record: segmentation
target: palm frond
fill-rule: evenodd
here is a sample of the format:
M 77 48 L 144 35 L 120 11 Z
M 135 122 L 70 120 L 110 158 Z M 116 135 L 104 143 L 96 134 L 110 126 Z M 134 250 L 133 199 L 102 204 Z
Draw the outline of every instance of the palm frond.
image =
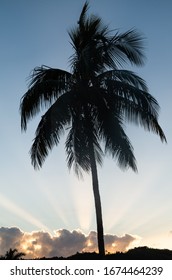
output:
M 105 144 L 105 152 L 110 154 L 112 157 L 117 159 L 118 164 L 120 168 L 125 169 L 129 167 L 133 169 L 135 172 L 137 171 L 136 160 L 134 156 L 133 149 L 133 148 L 122 126 L 122 120 L 120 116 L 116 114 L 109 110 L 109 111 L 106 115 L 101 118 L 101 116 L 99 116 L 100 125 L 99 130 L 99 132 L 100 136 Z
M 112 44 L 114 47 L 114 60 L 117 52 L 118 56 L 122 62 L 129 62 L 134 65 L 141 66 L 143 65 L 145 60 L 145 56 L 143 50 L 144 50 L 144 46 L 143 41 L 144 43 L 144 37 L 135 29 L 130 29 L 130 30 L 124 33 L 121 34 L 120 35 L 118 31 L 112 39 Z
M 90 168 L 90 163 L 88 149 L 87 143 L 84 138 L 85 135 L 78 133 L 77 129 L 76 129 L 73 127 L 72 127 L 69 132 L 65 143 L 66 148 L 67 160 L 66 158 L 68 167 L 70 170 L 72 166 L 74 166 L 74 170 L 78 177 L 80 177 L 80 175 L 82 175 L 81 169 L 87 172 L 89 172 Z
M 71 118 L 70 109 L 70 93 L 67 93 L 58 98 L 58 99 L 49 109 L 42 117 L 42 118 L 37 128 L 36 132 L 36 136 L 30 151 L 32 163 L 35 169 L 41 167 L 50 150 L 55 146 L 53 145 L 58 145 L 61 134 L 63 133 L 66 125 L 70 123 Z
M 58 97 L 69 89 L 71 85 L 71 80 L 72 76 L 70 73 L 60 69 L 55 69 L 44 66 L 35 68 L 30 78 L 31 79 L 28 90 L 21 99 L 20 106 L 21 122 L 21 126 L 22 130 L 26 130 L 28 121 L 36 115 L 43 107 L 50 106 Z
M 108 46 L 109 42 L 109 33 L 108 26 L 104 25 L 100 17 L 92 15 L 84 19 L 84 24 L 78 26 L 72 29 L 69 33 L 70 39 L 71 37 L 71 42 L 75 52 L 70 58 L 70 62 L 72 66 L 74 72 L 87 73 L 93 72 L 93 77 L 97 73 L 101 72 L 106 66 L 110 67 L 111 65 L 115 66 L 111 57 L 108 50 L 109 50 Z
M 166 142 L 166 138 L 164 133 L 162 129 L 158 123 L 158 119 L 159 105 L 156 99 L 146 91 L 147 87 L 144 81 L 139 77 L 130 71 L 118 70 L 113 70 L 102 74 L 98 76 L 98 82 L 107 92 L 107 101 L 109 105 L 113 111 L 121 111 L 126 121 L 133 122 L 138 125 L 142 126 L 146 129 L 155 133 L 159 136 L 161 140 Z
M 110 83 L 116 81 L 122 82 L 123 84 L 127 83 L 127 84 L 132 86 L 143 91 L 148 92 L 148 88 L 146 82 L 140 77 L 133 72 L 128 70 L 119 70 L 115 69 L 117 70 L 110 70 L 103 73 L 98 76 L 97 79 L 100 84 L 100 85 L 104 85 L 106 89 Z
M 82 9 L 78 23 L 79 25 L 83 25 L 84 26 L 86 19 L 86 14 L 89 7 L 88 6 L 88 1 L 86 1 Z
M 117 107 L 123 114 L 123 115 L 127 121 L 135 123 L 135 124 L 143 126 L 145 130 L 151 131 L 157 134 L 160 138 L 162 142 L 165 141 L 166 143 L 166 138 L 164 133 L 162 129 L 158 123 L 158 117 L 159 105 L 156 99 L 151 95 L 147 92 L 141 90 L 133 86 L 117 81 L 113 81 L 110 85 L 109 89 L 114 96 L 114 101 L 110 97 L 111 101 L 111 105 L 114 106 L 115 111 Z
M 5 257 L 3 257 L 7 260 L 20 260 L 24 255 L 25 257 L 25 253 L 21 252 L 20 251 L 19 253 L 17 249 L 12 249 L 10 248 L 7 252 L 6 250 Z
M 65 143 L 66 149 L 67 159 L 67 163 L 70 170 L 73 164 L 75 172 L 79 177 L 82 173 L 81 169 L 86 172 L 89 172 L 91 168 L 90 155 L 90 147 L 89 142 L 91 141 L 92 144 L 94 148 L 95 158 L 96 162 L 101 165 L 102 163 L 102 159 L 103 153 L 98 141 L 96 127 L 95 129 L 94 125 L 89 117 L 89 119 L 80 116 L 80 118 L 73 118 L 73 122 L 69 132 Z

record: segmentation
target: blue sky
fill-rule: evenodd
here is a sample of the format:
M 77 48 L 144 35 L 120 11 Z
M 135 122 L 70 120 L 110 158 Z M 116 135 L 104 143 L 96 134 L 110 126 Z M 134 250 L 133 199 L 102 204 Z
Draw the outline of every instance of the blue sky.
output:
M 3 229 L 15 227 L 24 233 L 29 234 L 43 230 L 53 236 L 54 230 L 65 229 L 69 231 L 80 229 L 85 235 L 89 235 L 90 231 L 96 230 L 94 206 L 92 192 L 91 179 L 87 174 L 82 181 L 77 179 L 72 170 L 68 171 L 65 160 L 66 155 L 63 149 L 64 137 L 58 147 L 53 149 L 40 171 L 34 171 L 30 162 L 29 151 L 37 124 L 41 115 L 29 123 L 27 133 L 21 133 L 19 109 L 20 99 L 27 90 L 28 82 L 27 78 L 35 66 L 45 65 L 70 70 L 68 59 L 72 52 L 67 31 L 76 24 L 84 1 L 56 0 L 15 0 L 0 0 L 0 30 L 1 42 L 0 63 L 1 67 L 0 84 L 0 129 L 1 138 L 0 152 L 1 156 L 0 181 L 0 237 Z M 141 128 L 126 124 L 126 131 L 134 147 L 139 172 L 136 174 L 129 170 L 124 172 L 119 169 L 114 160 L 109 157 L 105 158 L 103 166 L 99 171 L 100 189 L 102 201 L 104 225 L 105 233 L 121 237 L 127 234 L 134 237 L 137 244 L 160 248 L 167 248 L 172 249 L 172 190 L 171 186 L 172 178 L 171 168 L 172 164 L 172 130 L 171 121 L 172 117 L 171 108 L 172 101 L 171 86 L 172 45 L 171 30 L 172 23 L 171 14 L 172 5 L 170 0 L 163 1 L 159 0 L 144 1 L 132 0 L 89 0 L 90 6 L 89 13 L 97 13 L 111 29 L 118 29 L 121 33 L 131 28 L 137 28 L 145 37 L 145 52 L 147 59 L 144 67 L 132 69 L 147 82 L 150 92 L 158 101 L 161 107 L 159 121 L 166 135 L 168 144 L 162 144 L 157 136 L 146 132 Z M 131 69 L 129 65 L 125 69 Z

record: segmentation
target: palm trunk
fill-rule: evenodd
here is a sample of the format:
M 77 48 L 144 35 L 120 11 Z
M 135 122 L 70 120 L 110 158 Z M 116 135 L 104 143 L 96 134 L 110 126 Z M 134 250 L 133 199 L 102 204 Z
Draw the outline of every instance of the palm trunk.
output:
M 100 197 L 99 188 L 98 178 L 96 162 L 95 157 L 93 144 L 91 142 L 90 149 L 90 158 L 91 168 L 92 178 L 93 190 L 95 205 L 96 214 L 97 228 L 97 234 L 98 246 L 99 254 L 103 256 L 105 255 L 104 236 L 103 225 L 102 214 L 102 210 Z

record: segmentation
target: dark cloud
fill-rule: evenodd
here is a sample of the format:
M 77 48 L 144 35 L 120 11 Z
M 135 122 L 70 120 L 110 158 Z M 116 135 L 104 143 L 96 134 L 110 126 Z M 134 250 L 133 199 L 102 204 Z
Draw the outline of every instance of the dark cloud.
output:
M 112 248 L 111 250 L 112 246 L 114 251 L 119 251 L 121 252 L 126 251 L 131 244 L 132 243 L 136 240 L 136 237 L 133 236 L 128 234 L 123 235 L 125 236 L 119 237 L 115 235 L 105 235 L 105 242 L 107 251 L 113 251 L 112 250 Z M 109 247 L 109 250 L 108 249 Z
M 7 228 L 9 227 L 1 227 L 0 230 L 0 255 L 4 253 L 5 252 L 10 248 L 16 248 L 20 246 L 20 241 L 23 235 L 19 228 L 15 227 Z
M 3 255 L 10 248 L 16 248 L 21 251 L 25 252 L 27 258 L 45 257 L 62 256 L 66 257 L 75 254 L 76 252 L 93 251 L 97 251 L 97 235 L 95 231 L 91 231 L 87 236 L 82 231 L 78 230 L 69 231 L 65 229 L 60 229 L 55 231 L 53 237 L 50 233 L 42 231 L 24 232 L 19 229 L 15 227 L 8 228 L 2 227 L 0 230 L 0 255 Z M 121 251 L 125 251 L 132 243 L 138 239 L 137 237 L 127 234 L 121 237 L 114 235 L 110 234 L 106 234 L 105 239 L 106 251 L 111 252 Z

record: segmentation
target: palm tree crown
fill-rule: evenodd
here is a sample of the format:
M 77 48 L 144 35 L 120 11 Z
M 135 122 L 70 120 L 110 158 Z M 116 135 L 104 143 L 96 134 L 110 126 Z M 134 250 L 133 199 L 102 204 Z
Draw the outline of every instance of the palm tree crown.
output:
M 105 24 L 103 24 L 101 18 L 94 15 L 87 16 L 88 3 L 86 2 L 82 10 L 77 26 L 70 31 L 69 34 L 74 53 L 70 58 L 71 72 L 66 71 L 59 69 L 55 69 L 45 66 L 35 68 L 31 77 L 31 81 L 28 90 L 22 98 L 20 106 L 21 120 L 21 126 L 22 130 L 26 130 L 28 121 L 34 117 L 44 106 L 48 106 L 46 113 L 42 116 L 41 120 L 37 128 L 35 138 L 30 152 L 32 164 L 36 168 L 41 167 L 50 150 L 59 143 L 60 138 L 64 130 L 68 132 L 66 138 L 65 147 L 67 155 L 67 164 L 70 169 L 72 165 L 78 175 L 82 170 L 88 172 L 91 170 L 94 184 L 95 180 L 94 175 L 96 172 L 96 163 L 101 164 L 104 155 L 108 153 L 116 159 L 121 168 L 131 167 L 135 171 L 137 170 L 136 161 L 133 152 L 133 148 L 124 130 L 123 126 L 125 121 L 133 122 L 158 135 L 162 141 L 166 141 L 163 131 L 158 123 L 158 112 L 159 106 L 155 98 L 149 94 L 147 86 L 144 80 L 131 71 L 123 70 L 122 66 L 126 63 L 139 66 L 144 64 L 143 43 L 143 38 L 137 31 L 133 29 L 121 34 L 117 31 L 114 35 Z
M 25 257 L 25 253 L 21 252 L 17 252 L 19 251 L 16 249 L 12 249 L 10 248 L 5 254 L 4 259 L 9 260 L 21 260 L 24 255 Z

